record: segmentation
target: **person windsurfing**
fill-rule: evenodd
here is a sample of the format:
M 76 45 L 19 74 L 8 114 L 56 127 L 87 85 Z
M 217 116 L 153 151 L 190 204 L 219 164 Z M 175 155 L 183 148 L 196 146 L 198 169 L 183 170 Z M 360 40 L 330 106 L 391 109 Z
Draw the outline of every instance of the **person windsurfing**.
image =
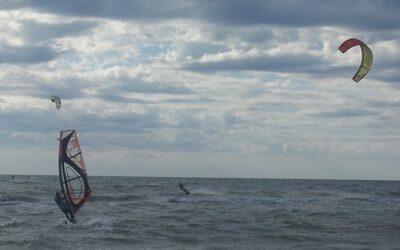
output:
M 188 195 L 189 193 L 190 192 L 186 189 L 184 184 L 180 182 L 179 183 L 179 188 Z
M 70 207 L 67 203 L 65 199 L 65 198 L 62 197 L 59 191 L 57 191 L 54 199 L 56 203 L 61 210 L 65 215 L 69 222 L 73 223 L 77 222 L 76 221 Z

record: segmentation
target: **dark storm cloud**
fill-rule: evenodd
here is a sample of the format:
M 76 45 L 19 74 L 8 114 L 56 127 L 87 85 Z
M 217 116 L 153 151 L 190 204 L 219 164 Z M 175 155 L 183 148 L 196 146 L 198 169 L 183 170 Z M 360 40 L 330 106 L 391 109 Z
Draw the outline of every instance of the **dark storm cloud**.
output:
M 235 0 L 230 1 L 218 0 L 213 1 L 177 0 L 139 0 L 135 1 L 117 0 L 102 1 L 92 0 L 72 0 L 68 1 L 38 0 L 21 0 L 19 1 L 0 3 L 0 8 L 6 9 L 21 8 L 33 8 L 44 12 L 75 16 L 108 18 L 113 19 L 127 19 L 143 21 L 152 21 L 183 18 L 188 19 L 193 19 L 228 25 L 256 25 L 265 24 L 289 27 L 320 26 L 335 26 L 377 30 L 388 29 L 398 29 L 400 25 L 400 3 L 394 0 L 370 1 L 359 0 L 350 2 L 346 0 L 336 1 L 324 1 L 314 0 L 304 1 L 293 0 L 283 1 L 279 0 L 273 1 L 256 0 L 248 1 Z
M 18 47 L 14 46 L 2 46 L 0 49 L 0 63 L 21 64 L 31 64 L 47 62 L 52 60 L 56 58 L 57 53 L 50 48 L 46 47 L 38 46 L 22 46 Z
M 190 71 L 203 72 L 230 71 L 259 71 L 282 72 L 308 73 L 313 72 L 326 63 L 323 59 L 305 54 L 300 54 L 298 55 L 283 55 L 278 57 L 266 56 L 262 56 L 250 58 L 238 59 L 232 59 L 215 62 L 210 62 L 192 63 L 184 66 L 182 68 Z

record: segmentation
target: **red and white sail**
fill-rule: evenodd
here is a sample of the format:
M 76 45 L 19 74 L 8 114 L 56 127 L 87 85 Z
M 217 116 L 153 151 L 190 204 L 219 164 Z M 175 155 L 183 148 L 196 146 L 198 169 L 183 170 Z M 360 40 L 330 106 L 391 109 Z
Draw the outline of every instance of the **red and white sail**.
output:
M 66 130 L 60 131 L 59 146 L 59 173 L 61 188 L 63 194 L 74 216 L 88 199 L 91 193 L 84 161 L 83 156 L 75 130 Z

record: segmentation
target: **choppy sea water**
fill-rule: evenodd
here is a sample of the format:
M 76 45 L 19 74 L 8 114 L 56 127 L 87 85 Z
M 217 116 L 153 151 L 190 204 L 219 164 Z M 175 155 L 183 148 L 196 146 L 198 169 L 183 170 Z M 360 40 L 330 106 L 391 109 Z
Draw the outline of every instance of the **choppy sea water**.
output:
M 0 249 L 400 249 L 400 182 L 388 181 L 291 180 L 281 179 L 236 179 L 180 178 L 115 177 L 89 177 L 93 192 L 90 201 L 82 207 L 77 218 L 78 224 L 68 224 L 64 216 L 52 199 L 59 185 L 57 176 L 16 176 L 14 181 L 10 176 L 0 176 Z M 184 182 L 192 194 L 186 195 L 178 187 L 179 182 Z

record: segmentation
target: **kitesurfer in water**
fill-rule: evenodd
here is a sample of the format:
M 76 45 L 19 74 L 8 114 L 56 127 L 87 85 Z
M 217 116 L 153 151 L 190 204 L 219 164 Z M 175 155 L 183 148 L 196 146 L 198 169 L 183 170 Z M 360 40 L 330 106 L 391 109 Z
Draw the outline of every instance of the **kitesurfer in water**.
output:
M 180 182 L 179 183 L 179 188 L 183 191 L 188 195 L 189 193 L 190 192 L 186 189 L 184 184 Z
M 71 210 L 67 204 L 64 198 L 62 198 L 59 191 L 57 191 L 54 199 L 57 204 L 61 210 L 65 215 L 66 217 L 71 223 L 75 223 L 76 221 L 73 214 L 72 214 Z

